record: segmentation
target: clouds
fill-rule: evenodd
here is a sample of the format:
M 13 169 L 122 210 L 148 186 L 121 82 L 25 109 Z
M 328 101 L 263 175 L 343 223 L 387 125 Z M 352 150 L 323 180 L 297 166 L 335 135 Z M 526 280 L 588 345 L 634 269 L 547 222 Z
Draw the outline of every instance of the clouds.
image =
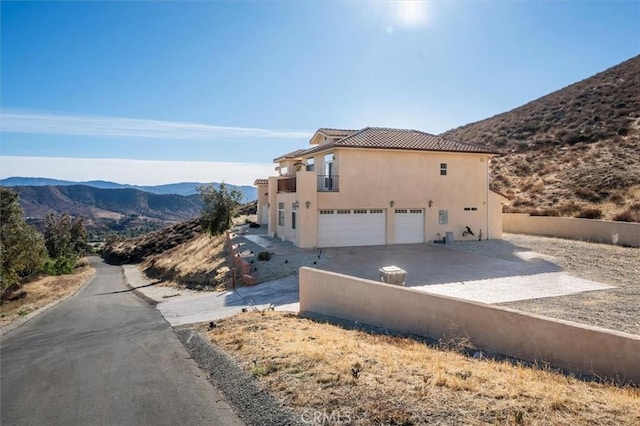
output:
M 85 158 L 43 157 L 11 156 L 0 156 L 0 178 L 15 176 L 26 177 L 43 177 L 75 181 L 102 180 L 114 181 L 118 183 L 142 185 L 152 185 L 183 182 L 225 182 L 237 185 L 253 185 L 253 181 L 257 178 L 265 178 L 274 174 L 273 164 L 263 163 L 214 162 L 198 161 L 162 161 L 119 159 L 108 158 L 104 159 Z
M 43 134 L 52 135 L 87 136 L 165 139 L 200 139 L 207 140 L 219 138 L 274 138 L 285 139 L 310 138 L 314 132 L 307 131 L 277 130 L 240 127 L 218 126 L 198 123 L 166 121 L 118 117 L 71 115 L 29 112 L 16 110 L 3 110 L 0 114 L 0 121 L 2 132 L 11 133 Z

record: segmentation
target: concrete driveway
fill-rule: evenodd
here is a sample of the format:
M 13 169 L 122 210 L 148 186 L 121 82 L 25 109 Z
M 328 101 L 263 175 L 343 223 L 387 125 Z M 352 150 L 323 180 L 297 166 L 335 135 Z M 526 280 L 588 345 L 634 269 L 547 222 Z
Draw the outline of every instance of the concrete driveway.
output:
M 407 271 L 406 286 L 422 291 L 486 303 L 498 303 L 571 294 L 587 291 L 607 289 L 611 286 L 575 277 L 565 272 L 548 257 L 529 251 L 519 251 L 514 246 L 514 254 L 507 259 L 480 255 L 450 249 L 443 245 L 414 244 L 410 245 L 380 246 L 326 249 L 325 253 L 331 259 L 319 269 L 379 281 L 379 268 L 394 265 Z
M 379 281 L 379 268 L 394 265 L 407 271 L 407 286 L 422 291 L 486 303 L 498 303 L 572 294 L 587 291 L 607 289 L 611 286 L 571 276 L 554 263 L 552 258 L 513 246 L 513 253 L 496 257 L 481 255 L 455 250 L 441 245 L 413 244 L 407 245 L 339 248 L 323 249 L 323 253 L 330 259 L 318 269 Z M 135 265 L 125 265 L 124 271 L 128 284 L 158 303 L 157 307 L 172 326 L 215 320 L 230 316 L 247 309 L 263 309 L 271 304 L 278 310 L 299 311 L 298 275 L 260 284 L 254 287 L 243 287 L 219 293 L 206 293 L 161 286 L 160 282 L 148 280 Z M 279 241 L 262 235 L 263 244 L 271 250 L 277 250 Z M 287 250 L 299 250 L 294 247 L 288 246 Z

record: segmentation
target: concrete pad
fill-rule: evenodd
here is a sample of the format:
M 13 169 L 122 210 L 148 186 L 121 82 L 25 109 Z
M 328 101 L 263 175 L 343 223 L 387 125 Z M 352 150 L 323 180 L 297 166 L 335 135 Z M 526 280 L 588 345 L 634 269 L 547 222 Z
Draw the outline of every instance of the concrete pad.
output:
M 236 289 L 223 292 L 201 292 L 165 287 L 145 277 L 136 265 L 124 265 L 123 270 L 126 281 L 131 288 L 136 290 L 145 296 L 157 302 L 157 308 L 168 322 L 173 326 L 211 321 L 235 315 L 245 309 L 264 309 L 271 305 L 277 310 L 298 312 L 299 308 L 298 276 L 296 275 L 251 287 L 240 287 Z
M 499 303 L 511 301 L 560 296 L 582 292 L 612 288 L 611 286 L 575 277 L 563 271 L 561 267 L 555 264 L 553 257 L 514 247 L 513 254 L 509 259 L 491 257 L 449 249 L 445 246 L 422 244 L 409 245 L 379 246 L 325 249 L 330 261 L 319 269 L 379 281 L 379 268 L 386 266 L 397 266 L 407 271 L 406 286 L 422 291 L 487 303 Z
M 444 284 L 419 286 L 412 286 L 413 289 L 431 293 L 491 304 L 522 300 L 569 295 L 587 291 L 602 290 L 613 288 L 612 286 L 606 285 L 572 276 L 564 272 L 556 272 L 530 275 L 526 276 L 518 276 Z

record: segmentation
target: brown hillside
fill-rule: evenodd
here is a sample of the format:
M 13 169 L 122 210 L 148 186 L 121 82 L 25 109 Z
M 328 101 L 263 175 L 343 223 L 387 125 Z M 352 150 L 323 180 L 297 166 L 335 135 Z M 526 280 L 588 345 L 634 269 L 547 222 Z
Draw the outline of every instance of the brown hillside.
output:
M 640 221 L 640 55 L 591 77 L 533 101 L 511 111 L 445 132 L 444 136 L 496 148 L 506 155 L 492 161 L 492 187 L 510 197 L 510 210 L 535 211 L 551 214 L 578 216 L 587 214 L 589 208 L 602 210 L 604 219 Z

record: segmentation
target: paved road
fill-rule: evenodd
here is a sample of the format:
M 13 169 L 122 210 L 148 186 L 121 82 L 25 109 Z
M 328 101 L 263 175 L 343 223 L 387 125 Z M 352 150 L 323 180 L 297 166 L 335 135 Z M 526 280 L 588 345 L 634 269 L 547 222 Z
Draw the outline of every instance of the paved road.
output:
M 4 337 L 0 347 L 0 385 L 1 389 L 0 424 L 7 425 L 240 425 L 240 421 L 191 359 L 159 312 L 128 291 L 123 282 L 120 268 L 102 263 L 100 259 L 93 258 L 92 262 L 97 270 L 95 277 L 74 297 L 58 305 Z

